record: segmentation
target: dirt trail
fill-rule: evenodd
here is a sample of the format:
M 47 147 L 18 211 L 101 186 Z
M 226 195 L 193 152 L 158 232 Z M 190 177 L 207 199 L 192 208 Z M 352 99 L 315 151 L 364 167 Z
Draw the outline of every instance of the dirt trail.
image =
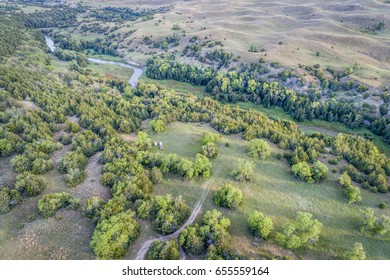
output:
M 179 234 L 184 230 L 186 226 L 192 224 L 198 215 L 202 208 L 203 203 L 205 200 L 209 191 L 209 187 L 215 180 L 215 175 L 214 178 L 209 180 L 203 184 L 205 190 L 203 193 L 201 198 L 197 202 L 194 207 L 193 211 L 192 211 L 190 216 L 187 220 L 178 230 L 173 233 L 169 235 L 163 236 L 145 241 L 137 253 L 136 260 L 143 260 L 151 244 L 155 241 L 165 241 L 178 237 Z M 181 260 L 185 260 L 185 254 L 183 250 L 180 250 L 181 257 L 180 258 Z

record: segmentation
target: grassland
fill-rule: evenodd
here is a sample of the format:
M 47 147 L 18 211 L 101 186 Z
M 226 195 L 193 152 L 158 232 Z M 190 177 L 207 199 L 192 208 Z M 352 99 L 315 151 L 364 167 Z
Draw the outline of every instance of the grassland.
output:
M 213 162 L 212 176 L 215 180 L 204 204 L 203 211 L 217 208 L 230 218 L 232 223 L 231 232 L 238 247 L 254 258 L 290 257 L 302 259 L 325 259 L 334 258 L 352 246 L 356 242 L 362 242 L 365 248 L 369 258 L 389 259 L 390 251 L 387 242 L 361 234 L 359 230 L 359 211 L 366 207 L 372 207 L 389 215 L 390 210 L 380 210 L 377 206 L 380 201 L 389 201 L 389 196 L 371 193 L 363 190 L 363 203 L 358 205 L 351 205 L 347 203 L 342 190 L 337 181 L 338 174 L 329 173 L 329 178 L 319 184 L 308 184 L 297 180 L 291 175 L 287 161 L 276 159 L 276 154 L 282 152 L 276 147 L 271 145 L 272 158 L 265 160 L 255 160 L 255 178 L 253 182 L 247 183 L 234 182 L 229 174 L 241 159 L 251 160 L 246 154 L 246 142 L 241 139 L 240 135 L 223 136 L 223 140 L 219 146 L 220 155 Z M 284 222 L 293 220 L 298 211 L 309 211 L 324 224 L 319 244 L 293 251 L 285 250 L 272 242 L 268 243 L 255 241 L 250 235 L 247 229 L 246 217 L 255 210 L 259 210 L 273 219 L 278 231 Z M 160 141 L 164 143 L 165 149 L 162 153 L 175 153 L 184 157 L 192 158 L 200 151 L 202 134 L 206 131 L 214 131 L 208 124 L 193 124 L 175 123 L 170 125 L 168 131 L 156 135 L 149 131 L 153 141 Z M 154 194 L 170 194 L 174 196 L 181 195 L 190 206 L 194 205 L 204 191 L 202 187 L 205 180 L 193 181 L 187 181 L 176 175 L 167 175 L 163 182 L 154 187 Z M 242 208 L 237 211 L 233 211 L 216 207 L 212 200 L 212 192 L 227 182 L 232 183 L 243 191 L 245 200 Z M 134 257 L 142 241 L 147 238 L 147 234 L 130 249 L 127 257 Z M 230 143 L 230 147 L 224 147 L 226 142 Z M 328 166 L 330 170 L 334 166 Z
M 130 58 L 143 62 L 147 59 L 148 47 L 138 45 L 144 36 L 151 36 L 156 40 L 164 38 L 173 34 L 172 28 L 173 24 L 179 24 L 180 30 L 175 32 L 184 36 L 176 50 L 181 50 L 183 45 L 194 35 L 216 41 L 222 41 L 226 49 L 241 57 L 243 61 L 252 62 L 265 55 L 267 61 L 277 61 L 287 66 L 297 69 L 299 63 L 306 65 L 312 65 L 319 63 L 325 67 L 342 68 L 359 65 L 359 70 L 354 74 L 355 78 L 375 87 L 389 85 L 390 69 L 389 19 L 390 3 L 372 0 L 366 1 L 361 0 L 357 1 L 348 0 L 342 2 L 334 0 L 326 1 L 315 0 L 309 2 L 301 0 L 272 2 L 261 0 L 242 0 L 236 1 L 216 0 L 211 2 L 207 0 L 191 1 L 147 0 L 105 1 L 87 0 L 82 3 L 95 7 L 112 6 L 125 6 L 133 8 L 156 8 L 173 4 L 175 8 L 167 13 L 155 15 L 153 20 L 146 21 L 140 20 L 131 23 L 116 32 L 123 33 L 132 29 L 138 30 L 130 37 L 124 40 L 120 51 Z M 249 53 L 248 50 L 251 45 L 266 49 L 264 53 Z M 379 31 L 374 31 L 380 22 L 384 22 L 386 29 Z M 136 48 L 136 52 L 128 53 L 129 48 Z M 77 2 L 72 0 L 66 2 Z

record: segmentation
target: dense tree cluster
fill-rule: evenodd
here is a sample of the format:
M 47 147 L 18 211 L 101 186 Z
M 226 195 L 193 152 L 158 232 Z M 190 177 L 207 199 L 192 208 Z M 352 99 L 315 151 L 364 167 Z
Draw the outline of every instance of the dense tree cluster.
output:
M 219 153 L 218 148 L 216 144 L 221 141 L 222 138 L 220 134 L 209 132 L 205 132 L 202 137 L 202 149 L 201 154 L 202 154 L 208 158 L 215 158 L 217 157 Z
M 317 241 L 322 228 L 322 224 L 316 219 L 312 219 L 312 214 L 304 212 L 298 212 L 296 219 L 293 223 L 286 223 L 283 227 L 282 232 L 277 234 L 276 238 L 279 243 L 283 246 L 290 248 L 298 248 L 306 244 L 310 241 L 312 243 Z
M 372 142 L 364 140 L 362 137 L 354 135 L 344 134 L 339 134 L 333 143 L 333 150 L 335 154 L 343 156 L 352 166 L 348 167 L 344 169 L 353 180 L 359 183 L 371 190 L 376 192 L 377 191 L 384 193 L 388 191 L 387 176 L 390 176 L 390 161 L 384 154 L 380 153 L 376 146 Z
M 238 208 L 242 203 L 243 201 L 243 195 L 241 190 L 232 186 L 233 185 L 227 184 L 226 185 L 219 189 L 214 193 L 214 203 L 218 206 L 234 209 Z
M 171 240 L 169 241 L 154 241 L 149 248 L 146 257 L 147 260 L 179 260 L 180 258 L 180 254 L 177 241 Z
M 72 209 L 76 209 L 79 207 L 80 201 L 79 199 L 76 199 L 72 197 L 73 196 L 68 193 L 63 192 L 61 193 L 52 193 L 44 195 L 38 202 L 38 206 L 39 212 L 44 218 L 47 218 L 52 216 L 61 208 L 63 208 L 68 207 Z
M 73 137 L 72 142 L 72 150 L 76 150 L 82 152 L 85 156 L 89 157 L 93 155 L 97 152 L 102 151 L 104 147 L 103 142 L 100 137 L 91 131 L 89 130 L 84 130 Z
M 124 256 L 128 247 L 139 235 L 140 231 L 140 227 L 138 223 L 134 218 L 134 213 L 130 211 L 126 211 L 112 216 L 99 222 L 93 234 L 90 245 L 98 259 L 118 259 Z
M 300 92 L 289 89 L 275 81 L 268 82 L 261 76 L 270 71 L 260 63 L 253 63 L 245 66 L 238 70 L 226 72 L 218 72 L 210 68 L 199 67 L 177 62 L 170 58 L 162 57 L 164 58 L 156 57 L 148 61 L 146 75 L 151 78 L 156 79 L 174 79 L 179 81 L 191 83 L 195 85 L 206 85 L 206 91 L 219 100 L 227 102 L 250 101 L 256 104 L 261 104 L 267 108 L 275 106 L 282 107 L 287 113 L 291 115 L 299 121 L 317 119 L 329 121 L 340 121 L 352 128 L 364 126 L 364 120 L 371 122 L 370 130 L 379 135 L 383 135 L 386 140 L 390 139 L 390 121 L 385 118 L 379 118 L 368 108 L 335 98 L 323 99 L 320 92 L 316 89 L 312 89 L 308 91 Z M 333 85 L 329 85 L 330 89 L 341 90 Z M 342 89 L 349 90 L 347 83 Z
M 176 231 L 187 219 L 189 217 L 190 211 L 189 207 L 185 203 L 181 197 L 173 198 L 169 195 L 163 196 L 154 196 L 149 199 L 139 200 L 136 204 L 137 214 L 140 218 L 147 219 L 151 220 L 153 228 L 159 232 L 166 235 Z

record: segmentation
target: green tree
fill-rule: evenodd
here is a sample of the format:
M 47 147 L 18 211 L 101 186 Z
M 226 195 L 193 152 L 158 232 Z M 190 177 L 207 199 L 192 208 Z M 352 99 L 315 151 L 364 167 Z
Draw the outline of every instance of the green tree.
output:
M 191 225 L 186 227 L 181 233 L 179 237 L 179 242 L 180 244 L 187 253 L 194 255 L 198 255 L 204 250 L 206 245 L 201 235 L 199 225 L 197 224 L 193 225 Z
M 90 245 L 98 259 L 118 259 L 124 256 L 128 247 L 134 240 L 138 238 L 140 231 L 140 227 L 137 221 L 133 217 L 134 213 L 130 211 L 122 212 L 100 221 L 97 225 L 92 237 Z
M 269 146 L 268 142 L 265 141 L 260 139 L 254 139 L 250 141 L 248 145 L 248 153 L 252 158 L 259 159 L 265 159 L 271 155 L 270 151 L 269 150 Z
M 145 150 L 143 151 L 150 150 L 152 146 L 152 142 L 147 133 L 143 132 L 139 132 L 136 141 L 135 139 L 135 144 L 139 150 Z
M 218 206 L 234 209 L 238 208 L 242 203 L 243 201 L 243 195 L 241 190 L 232 186 L 233 185 L 227 184 L 226 185 L 218 190 L 214 193 L 214 203 Z
M 36 196 L 40 194 L 47 186 L 47 183 L 43 178 L 28 172 L 24 172 L 16 177 L 16 179 L 15 188 L 22 193 L 26 194 L 26 196 Z
M 362 244 L 358 242 L 357 241 L 354 245 L 354 246 L 351 251 L 346 253 L 343 257 L 344 259 L 353 260 L 365 260 L 366 258 L 366 254 L 365 252 Z
M 294 222 L 285 224 L 283 228 L 282 232 L 277 234 L 276 239 L 281 245 L 290 248 L 298 248 L 310 242 L 316 242 L 318 239 L 322 228 L 322 224 L 317 220 L 312 218 L 312 214 L 304 212 L 299 212 Z
M 22 198 L 18 190 L 10 189 L 7 187 L 3 187 L 5 188 L 0 189 L 0 214 L 10 212 L 11 208 L 21 203 L 22 202 Z
M 149 124 L 149 125 L 153 132 L 158 133 L 164 132 L 166 129 L 164 122 L 162 120 L 158 119 L 159 120 L 151 120 Z
M 180 258 L 180 254 L 177 242 L 173 240 L 169 240 L 171 241 L 155 241 L 153 242 L 148 250 L 146 257 L 147 260 L 179 260 Z
M 264 214 L 260 212 L 256 211 L 254 211 L 248 218 L 247 223 L 248 221 L 249 229 L 250 231 L 253 236 L 260 237 L 264 239 L 267 239 L 269 235 L 272 231 L 274 227 L 271 218 L 264 216 Z
M 233 171 L 232 174 L 235 180 L 243 182 L 244 181 L 249 181 L 253 179 L 254 175 L 254 170 L 253 172 L 254 167 L 254 163 L 253 162 L 245 161 L 240 161 L 239 165 L 237 169 L 238 170 Z

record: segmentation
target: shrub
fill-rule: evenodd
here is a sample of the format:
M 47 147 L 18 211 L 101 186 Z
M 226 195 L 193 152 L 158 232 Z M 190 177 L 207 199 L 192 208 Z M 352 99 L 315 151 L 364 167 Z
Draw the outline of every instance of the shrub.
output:
M 133 217 L 134 213 L 130 211 L 126 211 L 112 216 L 99 222 L 96 227 L 91 240 L 90 245 L 98 259 L 118 259 L 124 256 L 131 242 L 138 238 L 140 231 L 140 227 L 137 221 Z
M 243 182 L 244 181 L 249 181 L 253 179 L 254 175 L 254 170 L 253 172 L 254 164 L 254 163 L 247 161 L 241 161 L 239 165 L 237 170 L 233 171 L 232 174 L 235 180 Z
M 101 198 L 94 196 L 89 199 L 86 200 L 86 203 L 84 207 L 83 205 L 83 211 L 84 215 L 91 219 L 92 221 L 96 223 L 100 218 L 100 213 L 103 208 L 105 204 L 103 200 Z
M 151 120 L 149 124 L 149 125 L 153 132 L 158 133 L 164 132 L 166 129 L 164 122 L 161 120 Z
M 296 164 L 293 165 L 291 169 L 293 174 L 298 178 L 309 183 L 312 183 L 321 181 L 325 179 L 327 175 L 328 169 L 325 165 L 318 161 L 316 161 L 311 168 L 307 162 L 300 162 Z
M 155 184 L 160 183 L 163 179 L 163 175 L 161 171 L 158 167 L 153 167 L 150 173 L 150 180 Z
M 269 145 L 266 141 L 259 139 L 254 139 L 250 141 L 248 145 L 248 153 L 252 158 L 259 159 L 264 159 L 270 156 L 271 154 L 269 150 Z
M 363 232 L 367 232 L 374 233 L 380 235 L 384 235 L 388 232 L 390 231 L 390 217 L 383 215 L 379 216 L 375 214 L 374 210 L 370 208 L 368 208 L 362 211 L 361 226 L 361 231 Z
M 7 187 L 3 187 L 5 188 L 0 189 L 0 214 L 10 212 L 11 208 L 21 203 L 22 202 L 22 198 L 20 194 L 17 190 L 10 189 Z
M 357 241 L 354 245 L 354 246 L 351 251 L 346 253 L 343 257 L 344 259 L 353 260 L 365 260 L 366 258 L 366 254 L 365 252 L 362 244 L 358 242 Z
M 42 178 L 36 175 L 26 172 L 24 172 L 24 173 L 17 176 L 16 179 L 15 188 L 22 193 L 26 194 L 28 196 L 36 196 L 40 194 L 47 186 L 47 182 Z
M 219 153 L 217 147 L 214 143 L 209 143 L 207 144 L 202 146 L 202 149 L 201 154 L 207 157 L 208 158 L 215 158 L 217 157 Z
M 198 255 L 204 250 L 206 245 L 201 235 L 199 225 L 197 224 L 193 225 L 191 225 L 186 227 L 181 233 L 179 237 L 179 242 L 180 244 L 187 253 L 194 255 Z
M 229 184 L 226 184 L 226 185 L 218 190 L 214 193 L 214 203 L 218 206 L 234 209 L 238 208 L 242 203 L 243 201 L 243 196 L 242 191 L 237 188 L 236 188 Z
M 263 213 L 256 211 L 254 211 L 248 218 L 247 223 L 248 221 L 249 229 L 250 231 L 253 236 L 260 237 L 264 239 L 267 239 L 269 235 L 272 231 L 274 227 L 273 228 L 273 223 L 271 219 L 270 218 L 263 215 Z

